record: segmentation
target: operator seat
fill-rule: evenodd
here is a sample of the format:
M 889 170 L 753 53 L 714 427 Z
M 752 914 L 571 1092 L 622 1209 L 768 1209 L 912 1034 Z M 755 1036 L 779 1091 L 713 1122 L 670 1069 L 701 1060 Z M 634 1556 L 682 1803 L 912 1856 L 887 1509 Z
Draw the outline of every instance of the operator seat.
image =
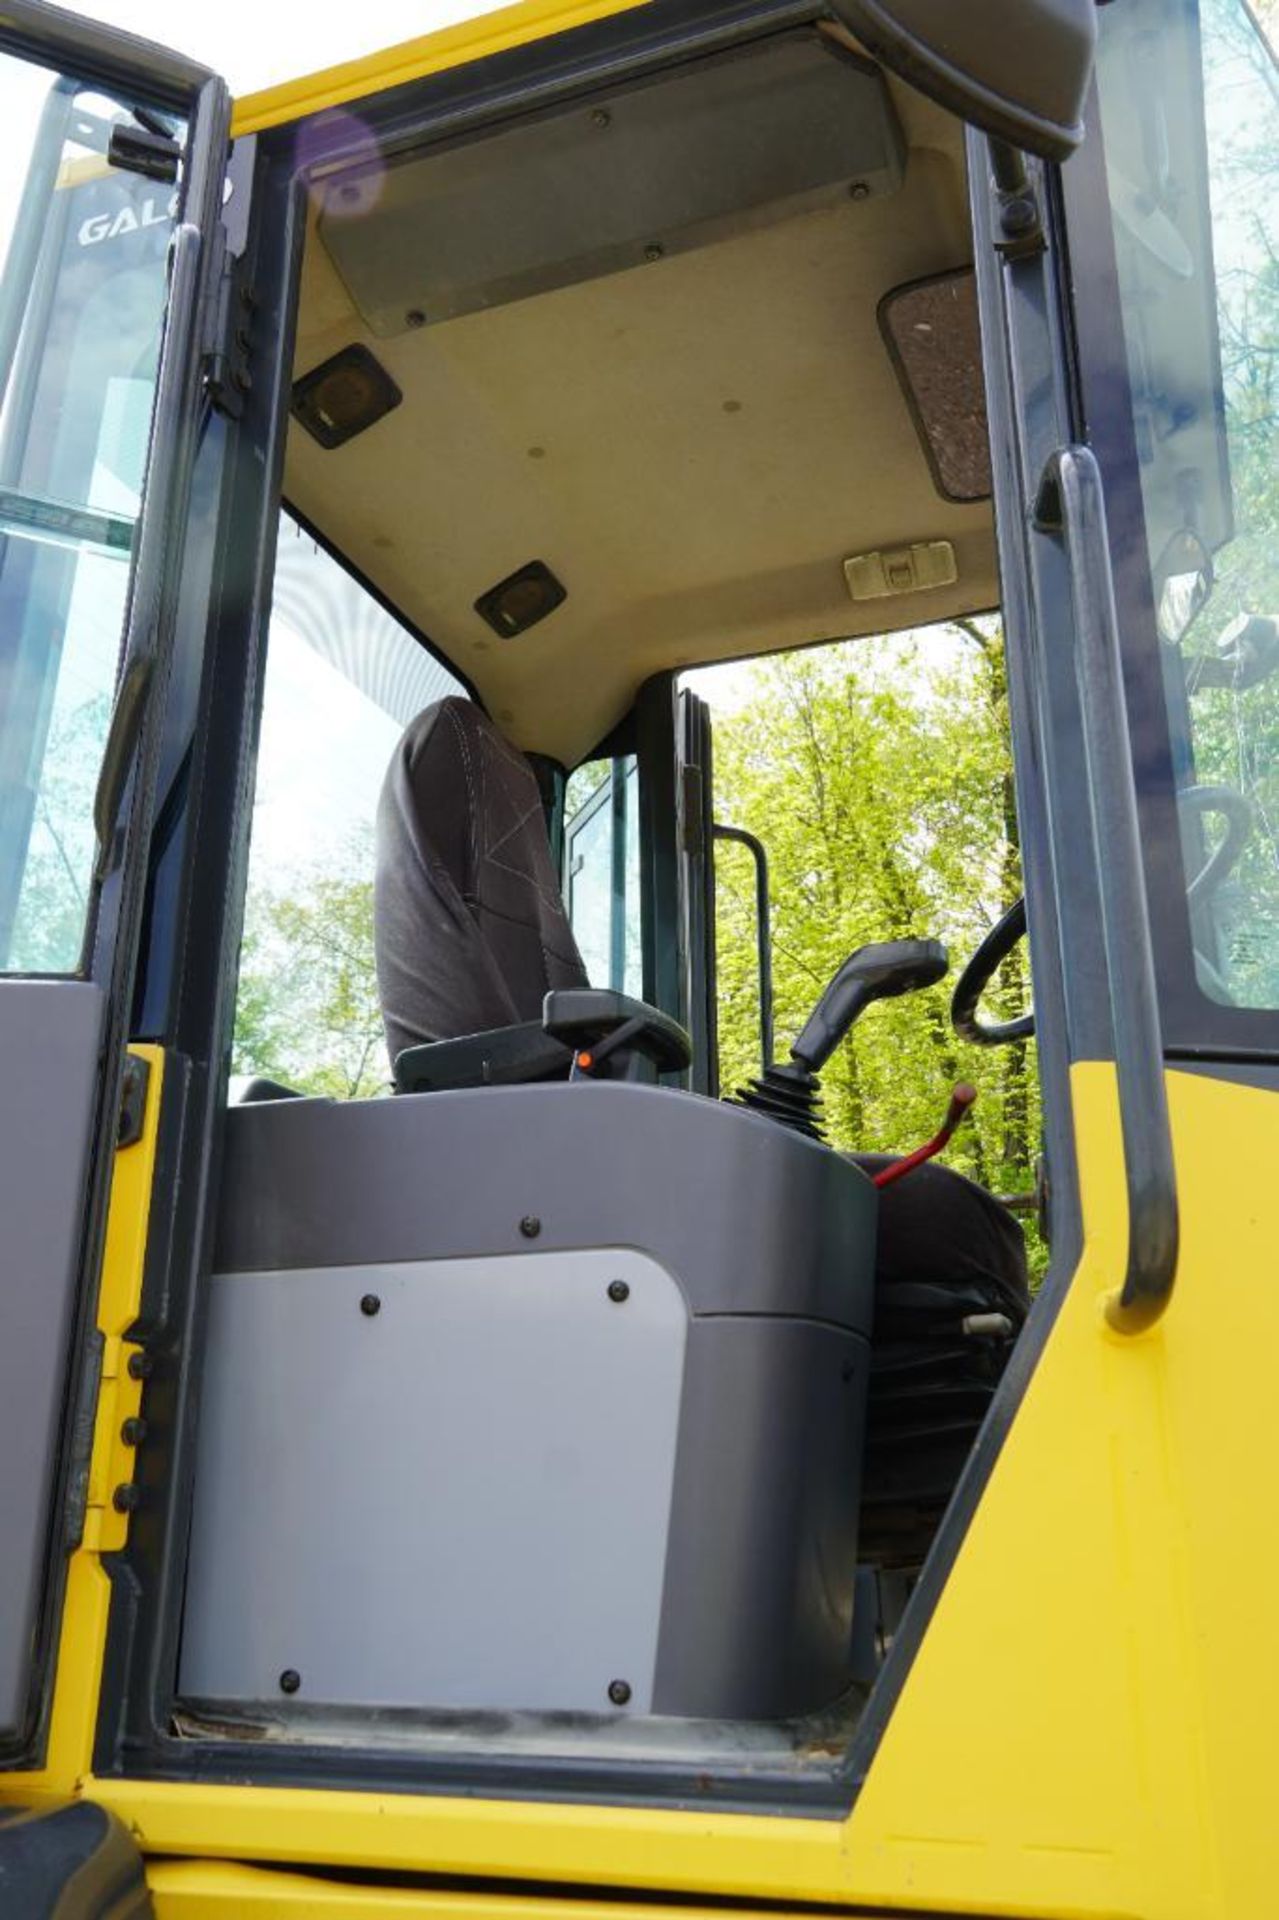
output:
M 551 855 L 540 792 L 530 764 L 474 702 L 450 696 L 426 708 L 409 726 L 395 751 L 383 786 L 377 818 L 374 923 L 379 992 L 391 1061 L 413 1046 L 541 1020 L 546 992 L 590 985 L 566 913 Z

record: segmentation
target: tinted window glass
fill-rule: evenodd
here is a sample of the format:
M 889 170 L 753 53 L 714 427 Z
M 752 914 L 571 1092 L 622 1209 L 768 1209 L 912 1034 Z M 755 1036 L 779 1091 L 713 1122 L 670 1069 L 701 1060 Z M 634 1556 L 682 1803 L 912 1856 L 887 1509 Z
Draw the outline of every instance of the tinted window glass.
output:
M 0 228 L 9 228 L 9 250 L 0 295 L 0 704 L 0 969 L 11 972 L 72 973 L 79 967 L 87 930 L 94 851 L 93 797 L 112 707 L 144 475 L 166 293 L 166 256 L 172 221 L 170 188 L 109 168 L 105 156 L 111 128 L 132 118 L 121 104 L 51 74 L 0 56 L 0 94 L 8 149 L 30 157 L 29 172 L 0 173 Z
M 566 900 L 573 931 L 591 984 L 642 997 L 643 973 L 640 920 L 639 778 L 636 757 L 630 755 L 586 764 L 572 775 L 567 793 L 565 843 Z
M 1137 0 L 1101 14 L 1100 102 L 1146 552 L 1169 726 L 1181 885 L 1198 989 L 1215 1002 L 1238 1008 L 1279 1007 L 1279 379 L 1279 76 L 1272 52 L 1244 0 Z
M 287 517 L 281 519 L 257 774 L 232 1071 L 278 1079 L 305 1091 L 355 1098 L 384 1090 L 389 1078 L 376 985 L 373 945 L 374 821 L 383 777 L 402 730 L 426 705 L 465 690 L 421 643 Z

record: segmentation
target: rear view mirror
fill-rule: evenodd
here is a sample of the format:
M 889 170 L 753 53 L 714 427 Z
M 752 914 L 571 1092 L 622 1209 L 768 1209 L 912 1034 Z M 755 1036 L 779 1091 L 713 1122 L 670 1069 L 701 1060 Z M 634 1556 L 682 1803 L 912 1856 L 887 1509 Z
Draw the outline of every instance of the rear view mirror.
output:
M 886 69 L 980 129 L 1042 158 L 1061 161 L 1069 157 L 1083 137 L 1083 107 L 1092 69 L 1096 37 L 1095 0 L 834 0 L 835 11 L 867 50 Z

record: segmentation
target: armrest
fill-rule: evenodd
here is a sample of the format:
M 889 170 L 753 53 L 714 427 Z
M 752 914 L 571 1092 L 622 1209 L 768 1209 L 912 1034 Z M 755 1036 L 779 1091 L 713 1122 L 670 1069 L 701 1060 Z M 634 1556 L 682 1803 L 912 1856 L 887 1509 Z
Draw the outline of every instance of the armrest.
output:
M 395 1059 L 394 1078 L 397 1091 L 410 1093 L 519 1083 L 567 1077 L 572 1061 L 572 1047 L 547 1034 L 539 1023 L 529 1022 L 471 1035 L 425 1043 L 403 1050 Z
M 542 1025 L 545 1033 L 575 1051 L 591 1048 L 617 1034 L 619 1058 L 626 1051 L 639 1053 L 651 1061 L 659 1073 L 679 1071 L 689 1066 L 692 1055 L 690 1036 L 678 1022 L 656 1008 L 610 989 L 554 989 L 544 996 Z M 622 1038 L 623 1027 L 632 1029 Z

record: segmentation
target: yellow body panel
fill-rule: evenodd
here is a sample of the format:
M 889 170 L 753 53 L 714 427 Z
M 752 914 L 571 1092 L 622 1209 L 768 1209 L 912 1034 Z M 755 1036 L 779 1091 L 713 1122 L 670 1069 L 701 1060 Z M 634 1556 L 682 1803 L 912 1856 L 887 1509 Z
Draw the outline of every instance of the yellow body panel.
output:
M 640 5 L 646 0 L 522 0 L 517 4 L 245 97 L 234 104 L 231 135 L 238 137 L 346 105 L 369 95 L 575 28 Z
M 105 1584 L 88 1544 L 76 1557 L 63 1634 L 50 1762 L 44 1776 L 5 1782 L 6 1797 L 76 1785 L 116 1809 L 151 1855 L 197 1856 L 196 1864 L 153 1862 L 160 1920 L 330 1912 L 339 1920 L 464 1907 L 486 1920 L 549 1903 L 344 1887 L 313 1895 L 305 1875 L 267 1878 L 211 1863 L 240 1859 L 630 1887 L 764 1900 L 829 1900 L 870 1908 L 1032 1916 L 1147 1916 L 1149 1920 L 1250 1919 L 1273 1910 L 1279 1851 L 1270 1803 L 1270 1732 L 1279 1721 L 1279 1672 L 1272 1621 L 1277 1555 L 1269 1515 L 1275 1461 L 1273 1355 L 1279 1348 L 1279 1315 L 1269 1198 L 1279 1151 L 1279 1096 L 1181 1072 L 1168 1076 L 1182 1195 L 1182 1256 L 1176 1296 L 1163 1324 L 1133 1340 L 1110 1331 L 1101 1307 L 1122 1266 L 1126 1223 L 1113 1069 L 1093 1063 L 1073 1073 L 1088 1246 L 849 1821 L 87 1778 L 105 1615 Z M 130 1272 L 140 1278 L 139 1226 L 147 1161 L 124 1153 L 113 1194 L 108 1296 L 125 1312 Z
M 606 1898 L 550 1899 L 498 1892 L 490 1895 L 398 1887 L 339 1884 L 310 1875 L 221 1862 L 172 1861 L 152 1863 L 147 1878 L 158 1920 L 283 1920 L 300 1920 L 313 1913 L 321 1920 L 617 1920 L 619 1906 Z M 719 1908 L 653 1903 L 642 1909 L 648 1920 L 723 1920 Z
M 83 1539 L 69 1564 L 45 1766 L 38 1773 L 0 1774 L 0 1799 L 30 1799 L 45 1791 L 62 1795 L 76 1790 L 91 1765 L 110 1593 L 99 1555 L 124 1546 L 129 1516 L 116 1511 L 111 1500 L 115 1487 L 131 1479 L 134 1455 L 120 1433 L 124 1421 L 139 1410 L 142 1387 L 127 1371 L 128 1350 L 124 1337 L 136 1318 L 140 1301 L 164 1066 L 162 1049 L 139 1044 L 129 1050 L 150 1065 L 141 1137 L 115 1154 L 96 1321 L 104 1343 Z

